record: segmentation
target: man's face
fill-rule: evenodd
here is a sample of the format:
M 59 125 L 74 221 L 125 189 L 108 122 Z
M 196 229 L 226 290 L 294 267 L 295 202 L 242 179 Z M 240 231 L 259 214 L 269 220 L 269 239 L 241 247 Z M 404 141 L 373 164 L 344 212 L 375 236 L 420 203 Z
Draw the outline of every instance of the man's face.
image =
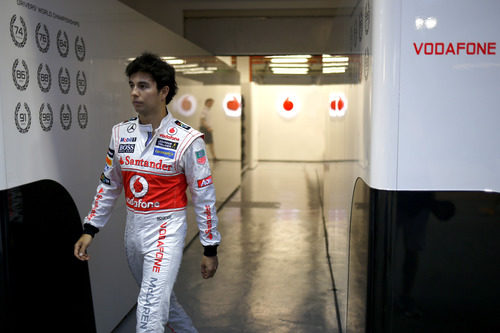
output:
M 167 85 L 158 91 L 156 83 L 151 74 L 142 72 L 136 72 L 129 77 L 129 83 L 132 103 L 136 111 L 140 115 L 150 115 L 158 112 L 162 112 L 164 107 L 165 99 L 168 93 L 168 89 Z

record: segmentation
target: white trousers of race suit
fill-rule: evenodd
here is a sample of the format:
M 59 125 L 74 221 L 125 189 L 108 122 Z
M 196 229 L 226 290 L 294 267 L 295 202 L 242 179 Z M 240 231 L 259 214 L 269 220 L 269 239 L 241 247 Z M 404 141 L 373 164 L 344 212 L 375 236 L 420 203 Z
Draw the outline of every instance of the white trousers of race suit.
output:
M 128 211 L 125 239 L 126 254 L 130 268 L 134 277 L 140 286 L 140 290 L 137 303 L 137 325 L 136 332 L 153 332 L 157 333 L 166 332 L 197 332 L 191 320 L 177 300 L 173 291 L 175 280 L 181 263 L 187 227 L 186 220 L 186 210 L 160 216 L 151 213 L 150 218 L 134 218 L 134 213 Z M 152 272 L 160 266 L 160 273 Z

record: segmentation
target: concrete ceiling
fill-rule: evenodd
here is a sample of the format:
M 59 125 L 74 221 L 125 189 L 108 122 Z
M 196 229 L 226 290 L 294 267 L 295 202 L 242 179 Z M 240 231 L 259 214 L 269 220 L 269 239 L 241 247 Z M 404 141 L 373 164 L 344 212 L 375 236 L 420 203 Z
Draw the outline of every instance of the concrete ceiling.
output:
M 212 53 L 218 55 L 252 55 L 314 53 L 346 54 L 349 49 L 349 24 L 353 11 L 360 0 L 200 0 L 119 0 L 123 3 Z

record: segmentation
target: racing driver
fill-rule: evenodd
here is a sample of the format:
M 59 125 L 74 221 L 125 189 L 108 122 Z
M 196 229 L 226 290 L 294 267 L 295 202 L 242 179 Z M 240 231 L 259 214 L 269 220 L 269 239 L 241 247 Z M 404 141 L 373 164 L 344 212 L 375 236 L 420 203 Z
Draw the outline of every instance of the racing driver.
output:
M 173 289 L 182 256 L 187 227 L 186 218 L 186 188 L 189 187 L 204 251 L 201 262 L 201 274 L 204 279 L 213 277 L 218 267 L 217 248 L 221 238 L 217 228 L 217 217 L 215 207 L 215 191 L 202 134 L 189 126 L 175 119 L 166 107 L 177 91 L 174 68 L 153 54 L 144 53 L 129 64 L 125 72 L 129 79 L 132 103 L 138 116 L 113 127 L 105 165 L 90 212 L 84 219 L 84 231 L 74 248 L 74 255 L 83 262 L 90 259 L 86 251 L 95 235 L 108 221 L 117 198 L 124 188 L 127 210 L 127 221 L 125 235 L 126 254 L 130 268 L 140 287 L 137 304 L 137 332 L 164 332 L 166 327 L 175 332 L 197 332 L 188 316 L 176 300 Z

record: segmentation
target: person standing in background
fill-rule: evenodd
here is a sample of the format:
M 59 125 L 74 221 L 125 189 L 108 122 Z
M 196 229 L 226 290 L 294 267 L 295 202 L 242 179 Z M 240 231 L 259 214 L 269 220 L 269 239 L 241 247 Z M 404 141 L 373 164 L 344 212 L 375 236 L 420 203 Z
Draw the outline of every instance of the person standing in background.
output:
M 201 112 L 200 125 L 200 131 L 204 134 L 204 138 L 205 142 L 209 149 L 213 159 L 216 161 L 217 159 L 215 152 L 213 138 L 213 131 L 210 112 L 214 102 L 213 98 L 209 98 L 205 100 L 204 106 Z

